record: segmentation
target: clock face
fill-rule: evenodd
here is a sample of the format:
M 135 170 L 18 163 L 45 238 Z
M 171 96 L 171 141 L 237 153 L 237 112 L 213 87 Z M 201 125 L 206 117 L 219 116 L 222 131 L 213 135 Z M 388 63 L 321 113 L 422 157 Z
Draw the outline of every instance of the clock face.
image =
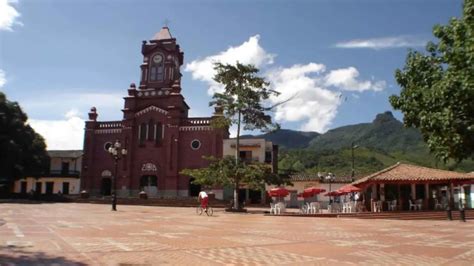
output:
M 153 62 L 158 64 L 162 62 L 163 58 L 161 55 L 155 55 L 153 58 Z

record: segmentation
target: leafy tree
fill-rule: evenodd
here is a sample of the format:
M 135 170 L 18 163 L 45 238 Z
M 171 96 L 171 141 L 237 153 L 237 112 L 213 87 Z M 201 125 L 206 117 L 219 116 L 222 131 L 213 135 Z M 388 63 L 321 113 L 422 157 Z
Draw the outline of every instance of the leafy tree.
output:
M 195 183 L 204 184 L 234 185 L 234 208 L 239 209 L 238 189 L 240 184 L 244 183 L 251 187 L 262 184 L 265 179 L 265 175 L 269 175 L 271 171 L 263 171 L 269 167 L 257 163 L 253 163 L 248 165 L 240 160 L 240 136 L 241 128 L 248 130 L 260 130 L 269 131 L 280 128 L 277 124 L 272 123 L 271 117 L 265 113 L 272 108 L 263 106 L 263 101 L 267 100 L 272 95 L 277 95 L 277 92 L 267 88 L 268 84 L 264 78 L 258 76 L 258 69 L 251 65 L 245 65 L 238 63 L 235 65 L 216 63 L 215 66 L 216 73 L 214 80 L 224 86 L 224 92 L 215 93 L 209 105 L 223 111 L 223 116 L 213 119 L 212 126 L 219 128 L 227 128 L 233 125 L 237 125 L 236 148 L 234 163 L 231 163 L 229 158 L 224 158 L 220 160 L 214 160 L 208 168 L 191 170 L 186 169 L 181 173 L 195 177 Z
M 396 69 L 395 77 L 402 90 L 399 96 L 390 96 L 390 102 L 394 108 L 402 111 L 404 115 L 404 125 L 419 128 L 431 151 L 439 158 L 446 161 L 450 158 L 460 161 L 469 157 L 473 158 L 474 152 L 474 0 L 465 0 L 462 18 L 452 18 L 447 26 L 435 25 L 432 33 L 439 39 L 438 43 L 429 42 L 426 47 L 427 54 L 415 51 L 409 51 L 403 70 Z
M 219 107 L 223 109 L 224 116 L 219 120 L 215 126 L 220 127 L 224 126 L 228 127 L 234 124 L 237 124 L 236 147 L 236 154 L 235 156 L 236 166 L 243 165 L 239 163 L 240 157 L 240 139 L 241 125 L 246 130 L 258 130 L 269 131 L 278 129 L 279 125 L 272 123 L 271 117 L 265 113 L 273 107 L 266 107 L 261 103 L 273 95 L 279 95 L 276 91 L 271 90 L 266 87 L 270 84 L 256 74 L 260 71 L 252 65 L 244 65 L 238 62 L 235 66 L 229 64 L 215 63 L 216 74 L 213 80 L 225 86 L 223 93 L 215 93 L 209 106 Z M 234 208 L 239 209 L 238 191 L 241 180 L 237 174 L 234 180 Z
M 0 179 L 5 179 L 11 181 L 17 178 L 23 177 L 27 175 L 39 175 L 47 170 L 49 165 L 49 157 L 46 151 L 46 146 L 43 138 L 32 129 L 27 123 L 27 116 L 22 110 L 17 102 L 8 101 L 5 94 L 0 91 Z
M 236 161 L 232 156 L 226 156 L 220 159 L 212 157 L 206 157 L 210 162 L 209 166 L 205 168 L 193 169 L 185 169 L 180 172 L 182 174 L 191 176 L 195 178 L 194 182 L 206 186 L 225 185 L 234 185 L 236 179 L 253 189 L 261 189 L 266 179 L 271 173 L 271 167 L 266 164 L 257 162 L 250 164 L 246 164 L 240 160 Z

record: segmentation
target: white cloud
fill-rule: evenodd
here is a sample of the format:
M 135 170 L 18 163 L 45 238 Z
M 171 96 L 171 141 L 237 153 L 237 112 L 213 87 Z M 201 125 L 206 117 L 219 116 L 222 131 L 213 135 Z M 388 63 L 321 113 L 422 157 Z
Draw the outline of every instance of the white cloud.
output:
M 424 46 L 427 41 L 415 36 L 411 36 L 403 35 L 401 36 L 396 36 L 375 38 L 363 39 L 356 39 L 337 43 L 334 47 L 341 48 L 358 48 L 381 49 L 393 48 L 410 47 L 417 47 Z
M 237 61 L 243 64 L 252 64 L 259 68 L 265 65 L 273 64 L 275 55 L 267 53 L 259 44 L 260 36 L 256 35 L 249 38 L 249 40 L 236 47 L 231 47 L 226 50 L 215 55 L 209 56 L 202 59 L 197 59 L 186 65 L 185 70 L 192 73 L 192 78 L 206 82 L 209 84 L 208 94 L 212 95 L 221 89 L 219 85 L 213 80 L 215 74 L 214 63 L 219 62 L 225 64 L 235 64 Z
M 77 110 L 72 109 L 67 112 L 62 120 L 40 120 L 30 119 L 28 122 L 35 131 L 44 137 L 47 145 L 47 149 L 52 150 L 83 149 L 84 130 L 85 122 L 78 114 Z
M 40 113 L 50 115 L 54 113 L 65 113 L 71 109 L 78 110 L 82 115 L 88 112 L 93 105 L 97 108 L 99 115 L 99 119 L 103 118 L 106 119 L 116 119 L 116 115 L 121 115 L 120 111 L 123 106 L 123 94 L 119 93 L 93 93 L 87 92 L 85 93 L 60 93 L 52 95 L 50 94 L 45 94 L 38 96 L 31 95 L 33 96 L 31 98 L 23 99 L 21 102 L 27 113 L 33 115 L 40 112 Z
M 349 68 L 338 69 L 330 71 L 329 74 L 326 75 L 325 80 L 327 86 L 335 86 L 342 90 L 353 91 L 358 91 L 360 92 L 368 90 L 379 91 L 383 90 L 386 86 L 385 81 L 367 81 L 369 80 L 362 81 L 356 80 L 359 75 L 359 71 L 354 67 L 347 67 Z
M 22 100 L 21 104 L 25 109 L 27 114 L 31 117 L 28 121 L 35 131 L 40 134 L 45 138 L 48 149 L 58 150 L 73 149 L 83 149 L 83 142 L 85 121 L 84 119 L 92 106 L 96 106 L 99 114 L 99 120 L 106 120 L 117 119 L 117 116 L 121 116 L 120 110 L 123 106 L 122 94 L 108 93 L 61 93 L 53 96 L 49 95 L 44 95 L 28 99 Z M 34 118 L 37 113 L 50 117 L 58 114 L 64 114 L 62 119 L 36 119 Z
M 332 91 L 323 86 L 321 76 L 325 69 L 323 64 L 310 63 L 306 65 L 297 65 L 287 68 L 281 68 L 270 70 L 267 75 L 273 89 L 281 93 L 279 96 L 269 99 L 274 104 L 289 99 L 290 100 L 276 107 L 275 114 L 275 119 L 280 122 L 290 121 L 291 122 L 304 121 L 301 130 L 325 132 L 336 115 L 338 106 L 340 105 L 340 93 Z
M 225 51 L 200 59 L 193 61 L 186 66 L 185 70 L 192 73 L 193 78 L 204 82 L 209 86 L 207 94 L 211 95 L 222 89 L 213 79 L 215 72 L 213 68 L 213 62 L 233 64 L 237 61 L 246 64 L 253 64 L 257 67 L 266 71 L 263 75 L 269 80 L 272 89 L 278 91 L 281 95 L 270 97 L 268 105 L 282 103 L 275 108 L 274 119 L 279 122 L 302 122 L 300 130 L 323 132 L 327 130 L 336 116 L 338 108 L 342 102 L 342 91 L 352 91 L 356 93 L 369 90 L 379 91 L 385 88 L 385 81 L 363 80 L 359 79 L 359 72 L 355 67 L 351 67 L 333 70 L 326 72 L 326 65 L 312 62 L 305 64 L 297 64 L 287 68 L 283 67 L 273 66 L 275 55 L 267 52 L 259 43 L 260 35 L 256 35 L 240 45 L 230 48 Z M 235 136 L 236 128 L 231 128 L 231 135 Z
M 12 27 L 14 24 L 21 25 L 23 24 L 17 20 L 20 16 L 20 13 L 17 11 L 13 5 L 18 3 L 18 1 L 16 0 L 0 0 L 0 30 L 4 30 L 11 31 L 13 30 Z
M 0 70 L 0 88 L 1 88 L 5 85 L 6 81 L 6 78 L 5 73 L 1 68 Z

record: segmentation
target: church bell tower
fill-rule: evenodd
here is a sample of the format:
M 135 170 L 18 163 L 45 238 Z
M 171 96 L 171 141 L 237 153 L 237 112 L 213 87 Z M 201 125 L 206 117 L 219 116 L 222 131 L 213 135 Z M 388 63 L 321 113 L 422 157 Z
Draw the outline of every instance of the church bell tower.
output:
M 180 80 L 181 78 L 180 67 L 183 63 L 183 53 L 180 49 L 179 45 L 176 43 L 176 39 L 172 37 L 168 27 L 164 26 L 150 41 L 143 41 L 142 47 L 143 61 L 140 67 L 141 69 L 141 79 L 139 89 L 154 89 L 159 91 L 162 90 L 162 93 L 180 93 Z

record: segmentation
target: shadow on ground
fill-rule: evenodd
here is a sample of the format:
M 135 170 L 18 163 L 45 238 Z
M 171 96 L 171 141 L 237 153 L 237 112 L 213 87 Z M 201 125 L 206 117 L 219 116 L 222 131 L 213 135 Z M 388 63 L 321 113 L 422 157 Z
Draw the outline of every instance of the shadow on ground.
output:
M 25 251 L 20 248 L 8 246 L 0 246 L 0 265 L 73 265 L 82 266 L 88 264 L 78 261 L 74 261 L 61 256 L 52 256 L 43 252 L 31 252 Z M 10 254 L 5 254 L 6 251 Z

